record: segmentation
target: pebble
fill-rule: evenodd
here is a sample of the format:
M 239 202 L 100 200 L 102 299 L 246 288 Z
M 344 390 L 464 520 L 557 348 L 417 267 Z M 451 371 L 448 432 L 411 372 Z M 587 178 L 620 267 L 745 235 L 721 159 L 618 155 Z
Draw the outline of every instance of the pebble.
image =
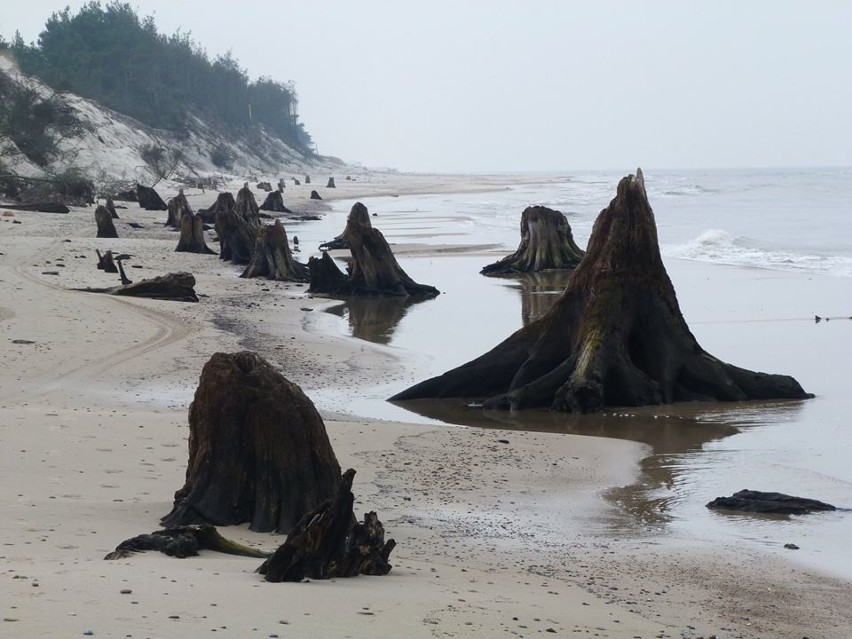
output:
M 120 589 L 120 594 L 126 595 L 127 594 L 131 594 L 133 590 L 129 589 L 122 589 L 121 591 Z

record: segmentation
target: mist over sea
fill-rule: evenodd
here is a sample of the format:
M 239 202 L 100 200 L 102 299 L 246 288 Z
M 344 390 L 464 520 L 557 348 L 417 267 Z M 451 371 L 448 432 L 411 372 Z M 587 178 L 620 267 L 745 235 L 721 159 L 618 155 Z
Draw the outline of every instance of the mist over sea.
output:
M 608 493 L 623 515 L 601 525 L 600 534 L 665 536 L 700 543 L 707 552 L 721 552 L 727 544 L 752 544 L 808 565 L 852 578 L 852 556 L 846 547 L 852 535 L 852 513 L 841 512 L 802 517 L 774 518 L 717 514 L 703 507 L 711 499 L 744 488 L 788 492 L 852 508 L 852 432 L 849 376 L 852 354 L 852 169 L 764 169 L 645 172 L 646 189 L 656 218 L 661 250 L 687 323 L 704 349 L 721 359 L 755 370 L 791 374 L 818 397 L 804 402 L 765 402 L 682 405 L 619 410 L 591 419 L 540 413 L 481 417 L 481 412 L 448 413 L 442 421 L 507 428 L 530 428 L 633 439 L 649 446 L 640 482 Z M 336 331 L 372 342 L 405 362 L 396 381 L 347 390 L 310 391 L 322 410 L 403 421 L 437 421 L 384 402 L 385 398 L 419 380 L 441 373 L 487 351 L 546 308 L 565 284 L 558 277 L 527 282 L 482 277 L 478 269 L 518 247 L 520 214 L 527 205 L 542 204 L 566 213 L 579 246 L 585 247 L 597 214 L 609 203 L 624 172 L 574 172 L 542 185 L 521 185 L 500 192 L 366 198 L 375 225 L 393 245 L 427 244 L 468 249 L 436 257 L 401 254 L 399 263 L 416 280 L 437 286 L 443 293 L 437 299 L 415 305 L 391 301 L 378 305 L 330 304 L 330 312 L 311 318 L 315 330 Z M 352 201 L 340 201 L 323 220 L 297 229 L 304 248 L 340 233 Z M 797 544 L 802 550 L 784 550 L 784 543 Z M 815 323 L 815 315 L 833 319 Z

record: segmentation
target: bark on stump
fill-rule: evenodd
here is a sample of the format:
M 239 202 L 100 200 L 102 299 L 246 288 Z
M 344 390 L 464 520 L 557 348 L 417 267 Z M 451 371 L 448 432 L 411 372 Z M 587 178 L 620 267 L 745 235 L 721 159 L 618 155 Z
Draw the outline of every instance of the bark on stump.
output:
M 267 194 L 263 204 L 258 208 L 263 211 L 270 211 L 282 213 L 293 213 L 284 205 L 282 193 L 280 190 L 276 190 Z
M 314 510 L 305 514 L 288 536 L 286 541 L 257 569 L 269 582 L 299 582 L 306 578 L 323 579 L 356 576 L 360 574 L 373 575 L 386 575 L 391 569 L 388 558 L 395 545 L 395 540 L 384 541 L 384 529 L 375 512 L 365 514 L 363 523 L 357 522 L 353 512 L 354 497 L 351 489 L 355 470 L 349 469 L 341 478 L 333 499 L 327 501 Z
M 310 292 L 335 296 L 410 296 L 424 298 L 437 296 L 440 292 L 432 286 L 420 284 L 411 279 L 399 265 L 382 233 L 363 222 L 363 212 L 356 213 L 356 207 L 366 209 L 362 203 L 356 203 L 351 210 L 343 236 L 352 254 L 348 267 L 348 276 L 340 272 L 327 253 L 321 259 L 311 258 L 308 264 L 311 274 Z M 369 214 L 366 219 L 369 223 Z
M 112 196 L 108 195 L 105 202 L 105 208 L 110 212 L 112 219 L 120 219 L 116 211 L 114 203 Z
M 351 209 L 347 219 L 347 225 L 342 232 L 331 241 L 324 243 L 319 246 L 319 250 L 329 250 L 349 248 L 346 238 L 346 229 L 351 224 L 355 224 L 372 230 L 370 215 L 366 206 L 358 201 Z
M 184 213 L 194 214 L 181 188 L 178 195 L 169 200 L 167 207 L 168 212 L 167 219 L 164 225 L 177 229 L 181 228 L 182 220 Z
M 147 210 L 160 210 L 165 211 L 169 209 L 167 205 L 153 188 L 137 184 L 136 189 L 137 200 L 141 208 Z
M 95 210 L 94 215 L 97 226 L 97 233 L 96 237 L 101 238 L 118 238 L 118 234 L 114 225 L 111 214 L 104 205 L 98 205 Z
M 215 254 L 215 252 L 208 247 L 204 235 L 204 223 L 202 219 L 194 214 L 189 210 L 184 210 L 180 222 L 180 237 L 175 252 L 187 252 L 205 254 Z
M 302 516 L 333 496 L 340 477 L 340 469 L 319 414 L 312 403 L 299 387 L 286 379 L 274 368 L 255 353 L 241 352 L 234 354 L 215 353 L 205 365 L 189 413 L 189 458 L 185 486 L 175 493 L 174 509 L 162 521 L 164 526 L 204 523 L 227 525 L 249 522 L 251 530 L 289 532 Z
M 696 400 L 801 399 L 810 397 L 792 377 L 753 372 L 727 364 L 705 352 L 698 344 L 682 317 L 674 290 L 661 259 L 653 213 L 647 199 L 642 174 L 640 170 L 620 181 L 616 196 L 595 222 L 585 258 L 573 273 L 566 288 L 551 310 L 541 319 L 521 329 L 486 354 L 444 374 L 417 384 L 390 399 L 395 400 L 448 397 L 485 398 L 485 407 L 512 409 L 548 405 L 556 410 L 579 413 L 596 411 L 608 406 L 633 406 Z
M 572 269 L 577 266 L 585 253 L 574 242 L 570 226 L 565 215 L 558 211 L 541 206 L 530 206 L 523 211 L 520 225 L 521 241 L 516 251 L 512 254 L 482 269 L 481 274 L 491 276 L 535 272 L 551 269 Z
M 251 261 L 240 277 L 246 278 L 265 277 L 272 280 L 285 281 L 308 282 L 310 278 L 308 267 L 294 259 L 289 244 L 286 231 L 279 219 L 273 225 L 262 227 L 258 234 L 256 243 Z
M 198 302 L 198 298 L 194 290 L 195 279 L 192 274 L 185 272 L 177 272 L 115 287 L 103 288 L 96 288 L 74 289 L 88 292 L 109 294 L 119 296 L 140 297 L 163 300 L 187 302 Z M 123 279 L 126 279 L 119 260 L 118 264 Z

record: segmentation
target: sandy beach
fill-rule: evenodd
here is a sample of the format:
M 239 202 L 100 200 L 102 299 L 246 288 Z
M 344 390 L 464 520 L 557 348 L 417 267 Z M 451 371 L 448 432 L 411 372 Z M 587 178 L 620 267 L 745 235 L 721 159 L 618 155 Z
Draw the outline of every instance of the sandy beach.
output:
M 237 278 L 241 269 L 210 256 L 174 252 L 178 235 L 162 227 L 165 212 L 144 212 L 133 203 L 120 203 L 117 240 L 96 239 L 92 208 L 77 208 L 67 215 L 19 212 L 0 218 L 0 443 L 1 637 L 195 637 L 211 633 L 228 637 L 478 637 L 543 635 L 624 638 L 676 637 L 845 639 L 852 634 L 850 581 L 776 551 L 732 542 L 691 544 L 682 537 L 652 534 L 629 512 L 630 490 L 648 471 L 648 455 L 674 452 L 655 449 L 652 435 L 614 437 L 613 415 L 586 422 L 573 433 L 520 430 L 512 420 L 467 427 L 368 415 L 344 409 L 363 389 L 410 383 L 443 361 L 409 361 L 407 351 L 341 334 L 326 309 L 335 303 L 306 295 L 306 285 Z M 208 553 L 181 561 L 150 552 L 119 561 L 102 560 L 121 540 L 157 529 L 184 478 L 187 458 L 187 411 L 203 365 L 215 351 L 256 350 L 312 396 L 342 399 L 319 403 L 340 466 L 355 468 L 356 514 L 375 509 L 396 546 L 389 576 L 271 585 L 255 573 L 259 560 Z M 730 285 L 745 322 L 793 314 L 812 320 L 805 309 L 850 292 L 848 281 L 770 275 L 732 266 L 710 284 L 706 265 L 683 263 L 669 268 L 683 308 L 699 341 L 711 352 L 740 365 L 787 372 L 791 360 L 802 362 L 801 383 L 821 396 L 835 397 L 841 384 L 827 379 L 820 365 L 839 372 L 850 346 L 837 347 L 832 363 L 811 354 L 847 342 L 850 330 L 839 325 L 792 340 L 775 325 L 757 322 L 747 344 L 735 344 L 709 314 L 714 294 Z M 334 200 L 432 193 L 486 192 L 560 179 L 555 176 L 422 176 L 362 171 L 336 176 L 337 189 L 322 188 L 328 176 L 313 176 L 313 185 L 287 185 L 283 201 L 296 212 L 328 212 Z M 196 276 L 200 304 L 118 298 L 70 290 L 118 283 L 95 268 L 95 249 L 129 253 L 128 274 L 134 280 L 186 269 Z M 404 267 L 423 259 L 424 273 L 440 273 L 442 259 L 499 255 L 505 248 L 488 244 L 422 244 L 415 229 L 395 249 Z M 232 527 L 220 529 L 224 535 L 264 550 L 275 550 L 284 537 Z M 216 193 L 186 190 L 193 208 L 210 206 Z M 803 408 L 812 418 L 839 410 L 836 400 Z M 346 214 L 331 212 L 322 223 L 342 231 Z M 287 230 L 307 239 L 318 233 L 304 221 Z M 662 413 L 639 412 L 632 418 L 645 429 Z M 176 194 L 174 185 L 157 188 L 165 199 Z M 307 198 L 313 187 L 326 198 L 318 203 Z M 684 449 L 715 439 L 701 434 Z M 446 304 L 459 296 L 451 288 Z M 680 413 L 665 409 L 672 422 Z

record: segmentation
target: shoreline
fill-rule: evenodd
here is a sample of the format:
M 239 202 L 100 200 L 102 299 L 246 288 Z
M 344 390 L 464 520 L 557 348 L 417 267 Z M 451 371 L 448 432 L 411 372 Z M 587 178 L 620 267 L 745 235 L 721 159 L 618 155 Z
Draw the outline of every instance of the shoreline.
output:
M 636 481 L 647 448 L 635 442 L 574 435 L 406 424 L 351 417 L 325 420 L 340 465 L 356 467 L 356 511 L 374 508 L 397 545 L 390 576 L 303 584 L 267 584 L 252 573 L 257 561 L 206 553 L 195 559 L 175 560 L 148 553 L 120 562 L 100 561 L 122 539 L 155 529 L 181 482 L 186 460 L 186 409 L 202 366 L 214 350 L 231 351 L 254 345 L 312 398 L 314 389 L 388 379 L 404 356 L 338 335 L 312 334 L 306 326 L 329 300 L 308 298 L 302 286 L 236 278 L 235 268 L 212 257 L 172 253 L 177 237 L 157 226 L 165 214 L 127 209 L 127 219 L 145 223 L 140 239 L 94 240 L 90 209 L 61 220 L 44 214 L 16 214 L 22 226 L 0 225 L 1 326 L 6 337 L 36 342 L 10 346 L 2 375 L 3 479 L 11 497 L 1 503 L 5 589 L 3 632 L 50 637 L 93 629 L 98 636 L 174 636 L 216 630 L 230 636 L 367 636 L 491 636 L 502 631 L 521 636 L 552 630 L 559 634 L 581 631 L 612 637 L 702 636 L 783 637 L 820 627 L 818 637 L 843 637 L 847 583 L 792 566 L 788 561 L 729 544 L 726 557 L 705 555 L 684 542 L 614 534 L 623 519 L 601 492 Z M 134 252 L 132 278 L 185 267 L 196 273 L 202 304 L 125 300 L 66 290 L 99 279 L 91 259 L 96 245 Z M 281 539 L 231 526 L 223 534 L 256 546 L 274 547 Z M 193 194 L 193 208 L 209 204 L 210 194 Z M 42 274 L 60 262 L 66 263 L 58 277 Z M 342 188 L 334 199 L 353 199 Z M 400 192 L 412 186 L 403 175 Z

